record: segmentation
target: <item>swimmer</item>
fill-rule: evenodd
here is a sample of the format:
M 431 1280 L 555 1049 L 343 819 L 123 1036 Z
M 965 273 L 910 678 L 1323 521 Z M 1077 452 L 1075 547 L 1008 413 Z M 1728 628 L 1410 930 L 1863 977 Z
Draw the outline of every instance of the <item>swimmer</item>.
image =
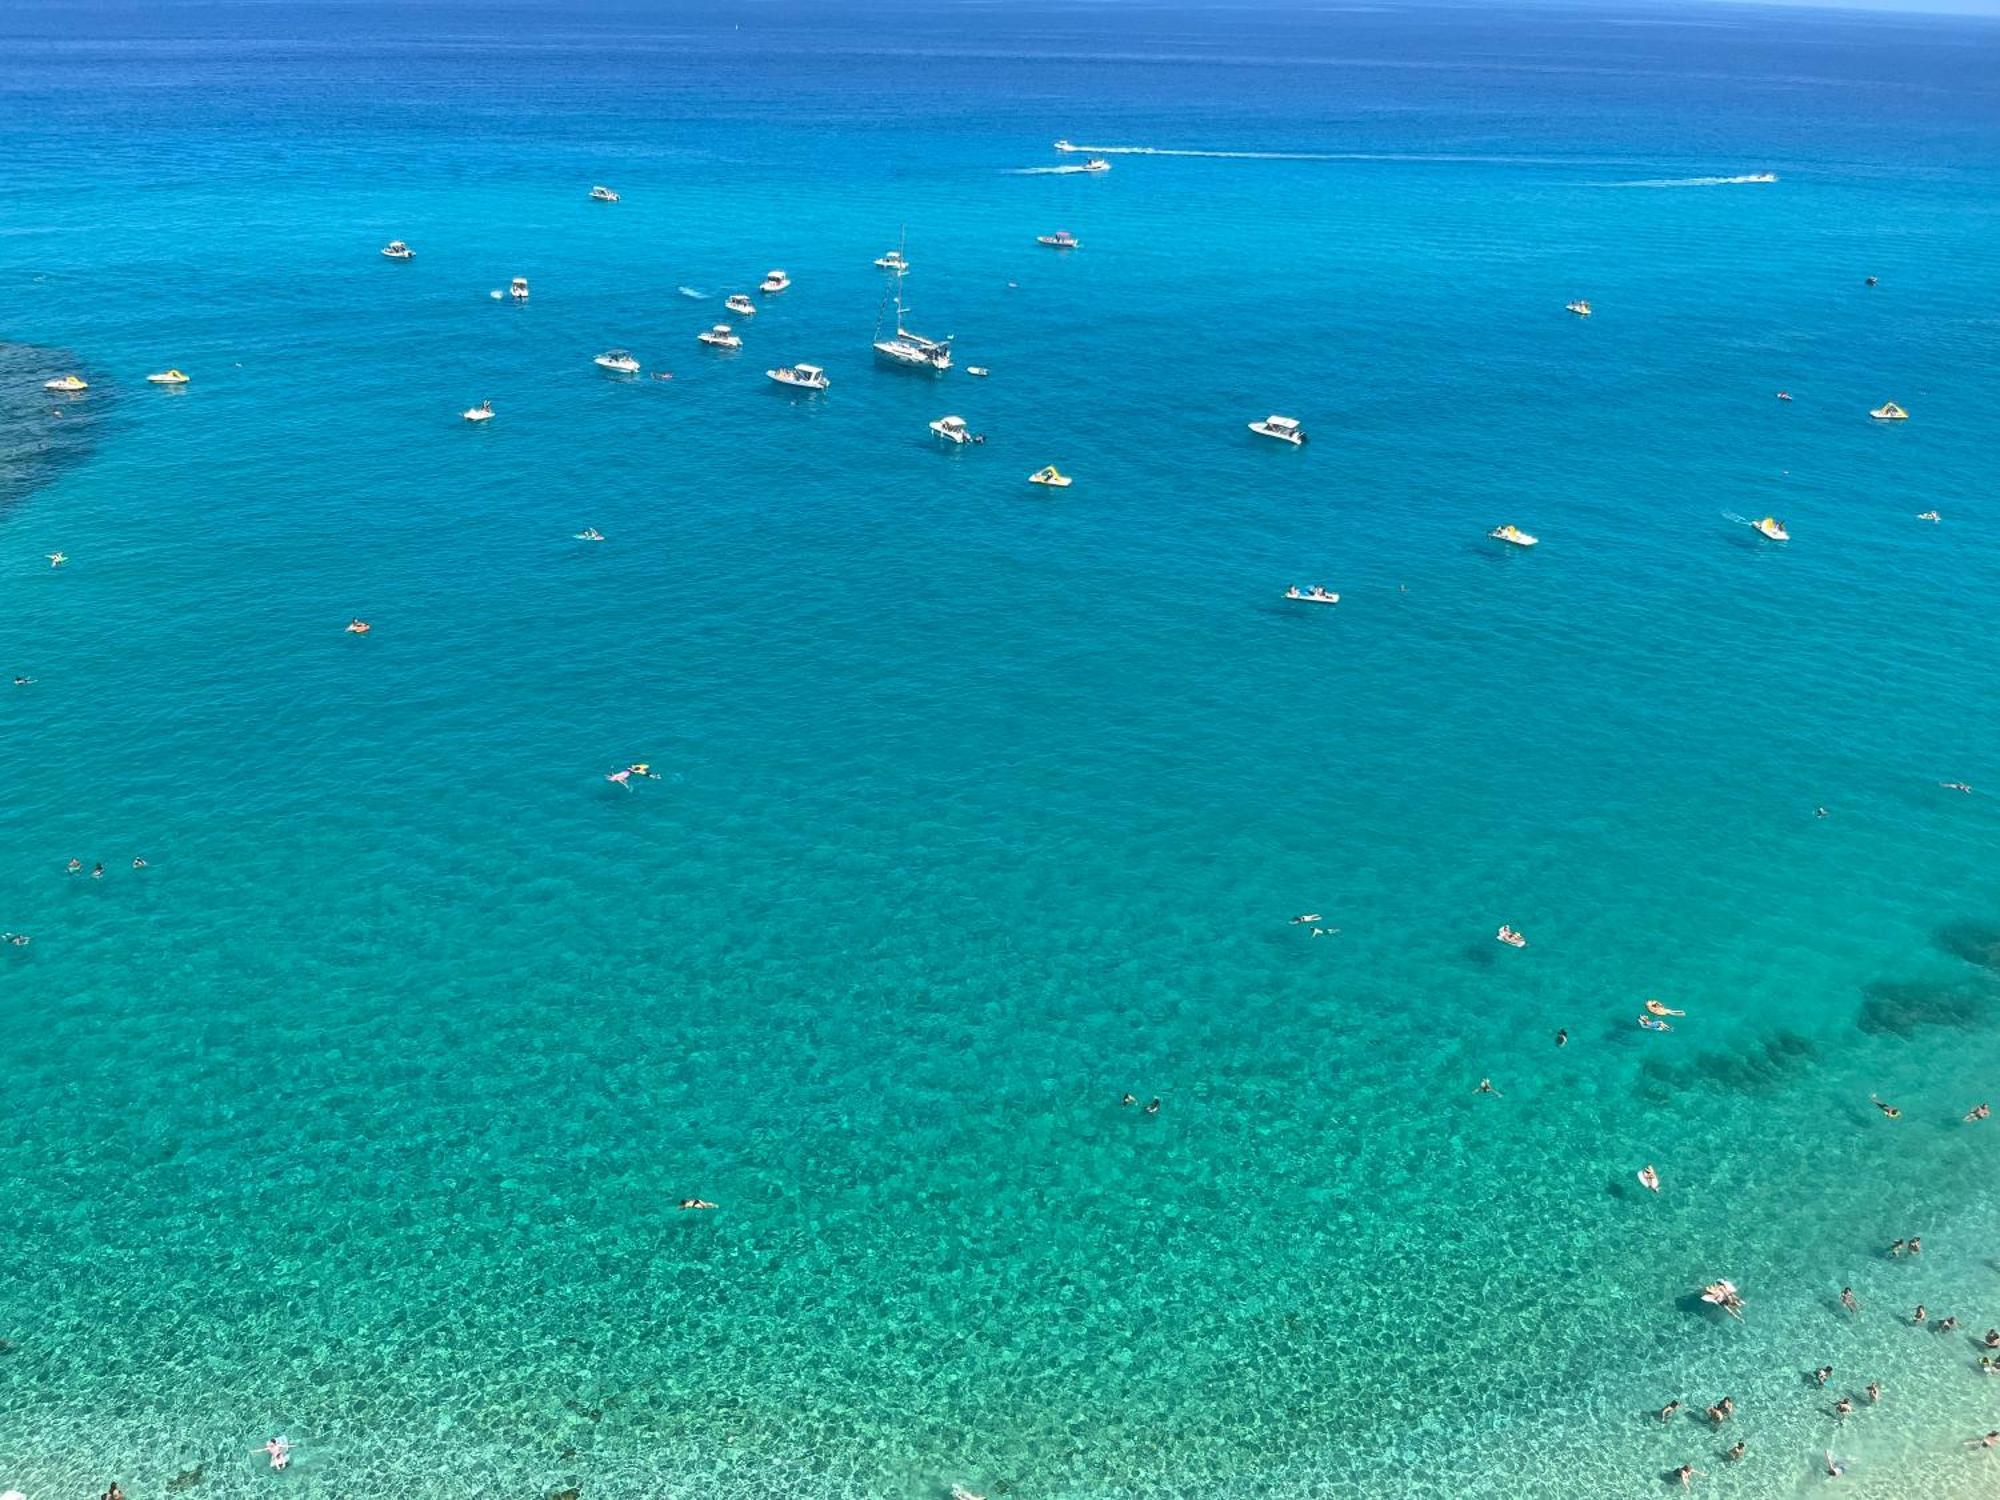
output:
M 21 686 L 32 685 L 38 680 L 31 676 L 21 675 L 15 675 L 12 680 L 15 686 Z
M 61 567 L 67 560 L 65 553 L 59 551 L 47 555 L 52 567 L 57 568 Z
M 1889 1119 L 1899 1119 L 1901 1115 L 1900 1109 L 1885 1103 L 1876 1096 L 1871 1094 L 1871 1102 Z
M 1946 1333 L 1955 1331 L 1958 1326 L 1958 1318 L 1954 1315 L 1950 1315 L 1940 1321 L 1936 1331 Z
M 0 939 L 16 947 L 27 947 L 33 939 L 28 935 L 23 933 L 7 932 L 0 935 Z
M 1833 1409 L 1837 1419 L 1843 1419 L 1853 1411 L 1853 1404 L 1850 1398 L 1843 1396 L 1835 1404 Z
M 1789 402 L 1793 399 L 1789 392 L 1780 390 L 1776 394 L 1776 399 L 1782 401 Z
M 1928 1323 L 1928 1315 L 1926 1306 L 1920 1303 L 1916 1308 L 1911 1319 L 1912 1325 L 1922 1325 Z
M 1818 1369 L 1814 1373 L 1817 1384 L 1822 1387 L 1826 1385 L 1834 1372 L 1833 1367 L 1829 1365 Z
M 1301 925 L 1320 922 L 1322 919 L 1321 914 L 1314 912 L 1298 915 L 1291 919 L 1291 925 Z
M 1330 937 L 1338 934 L 1341 929 L 1315 926 L 1311 930 L 1311 937 Z
M 1743 1458 L 1747 1445 L 1746 1441 L 1740 1440 L 1724 1454 L 1726 1461 L 1734 1462 L 1739 1461 Z
M 1707 1408 L 1706 1414 L 1711 1423 L 1719 1426 L 1733 1415 L 1734 1405 L 1732 1398 L 1724 1397 L 1721 1401 Z
M 83 867 L 80 859 L 72 858 L 67 864 L 66 868 L 67 872 L 73 875 L 81 872 Z
M 651 770 L 649 763 L 632 763 L 626 767 L 627 772 L 632 775 L 647 779 L 659 779 L 658 775 Z
M 95 863 L 91 871 L 91 878 L 96 879 L 102 879 L 104 872 L 104 867 L 101 861 Z
M 1981 1341 L 1985 1348 L 1992 1349 L 2000 1349 L 2000 1328 L 1989 1328 Z
M 269 1456 L 271 1469 L 282 1470 L 289 1466 L 290 1444 L 283 1436 L 273 1436 L 261 1450 Z
M 711 1210 L 717 1207 L 715 1203 L 697 1198 L 690 1198 L 679 1201 L 678 1207 L 683 1210 Z
M 1852 1314 L 1859 1314 L 1859 1305 L 1850 1285 L 1842 1289 L 1840 1296 L 1841 1305 Z
M 630 783 L 631 773 L 630 769 L 626 768 L 613 773 L 607 773 L 605 779 L 609 782 L 618 784 L 625 788 L 628 792 L 632 790 Z
M 1865 277 L 1865 285 L 1871 287 L 1878 285 L 1878 278 L 1872 275 Z
M 1493 1086 L 1489 1078 L 1482 1078 L 1476 1088 L 1474 1093 L 1484 1095 L 1491 1095 L 1495 1097 L 1500 1097 L 1497 1091 Z
M 1906 1250 L 1906 1240 L 1898 1239 L 1889 1246 L 1887 1254 L 1892 1258 L 1900 1257 Z
M 1683 1464 L 1675 1471 L 1675 1476 L 1684 1488 L 1690 1487 L 1693 1477 L 1705 1477 L 1705 1471 L 1701 1471 L 1695 1468 L 1690 1464 Z
M 1921 1253 L 1921 1241 L 1920 1237 L 1912 1236 L 1908 1241 L 1908 1253 L 1914 1256 Z
M 1981 1355 L 1979 1362 L 1979 1367 L 1984 1374 L 2000 1374 L 2000 1361 L 1995 1361 L 1991 1356 Z
M 149 867 L 148 861 L 141 857 L 134 857 L 131 866 L 134 870 L 141 870 Z
M 1966 1446 L 1990 1449 L 2000 1445 L 2000 1430 L 1990 1431 L 1982 1437 L 1966 1441 Z
M 1660 1179 L 1652 1164 L 1646 1164 L 1637 1174 L 1637 1180 L 1644 1186 L 1656 1194 L 1660 1191 Z
M 1846 1471 L 1846 1465 L 1835 1459 L 1830 1450 L 1826 1450 L 1824 1457 L 1825 1474 L 1830 1478 L 1842 1477 Z
M 1989 1105 L 1982 1102 L 1969 1111 L 1963 1118 L 1964 1122 L 1969 1123 L 1977 1121 L 1982 1121 L 1990 1117 L 1991 1111 Z
M 1152 1097 L 1144 1107 L 1144 1113 L 1150 1116 L 1158 1114 L 1162 1106 L 1161 1101 L 1158 1097 Z
M 1675 1398 L 1665 1405 L 1658 1413 L 1658 1420 L 1664 1423 L 1670 1420 L 1681 1408 L 1683 1404 L 1681 1400 Z
M 1969 784 L 1957 781 L 1950 781 L 1937 784 L 1943 789 L 1955 790 L 1964 793 L 1971 793 L 1973 789 Z
M 1670 1032 L 1672 1028 L 1669 1022 L 1644 1014 L 1637 1018 L 1637 1024 L 1643 1029 L 1658 1032 Z
M 109 1486 L 101 1500 L 127 1500 L 119 1485 L 114 1481 Z
M 1560 1048 L 1566 1047 L 1568 1040 L 1568 1034 L 1566 1028 L 1559 1028 L 1555 1035 L 1555 1045 Z
M 1818 806 L 1815 810 L 1815 814 L 1816 818 L 1824 818 L 1828 816 L 1827 809 L 1823 806 Z
M 345 628 L 346 632 L 359 635 L 368 633 L 373 627 L 366 621 L 362 620 L 357 617 L 350 620 L 349 624 Z
M 1136 1096 L 1130 1092 L 1126 1092 L 1121 1096 L 1120 1103 L 1122 1107 L 1129 1107 L 1137 1104 Z
M 1934 509 L 1918 514 L 1917 519 L 1930 522 L 1938 522 L 1941 518 L 1939 512 Z
M 1646 1010 L 1656 1016 L 1685 1017 L 1685 1010 L 1672 1009 L 1655 999 L 1649 999 L 1644 1002 Z
M 1866 1387 L 1864 1393 L 1868 1402 L 1872 1404 L 1879 1403 L 1881 1396 L 1881 1385 L 1877 1382 L 1871 1382 Z

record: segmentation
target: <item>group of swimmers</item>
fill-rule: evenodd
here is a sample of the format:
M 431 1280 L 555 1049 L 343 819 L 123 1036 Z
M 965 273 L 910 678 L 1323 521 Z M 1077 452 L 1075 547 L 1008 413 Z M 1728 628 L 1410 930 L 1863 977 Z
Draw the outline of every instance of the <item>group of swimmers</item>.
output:
M 83 872 L 84 867 L 80 859 L 71 858 L 66 865 L 66 872 L 73 876 Z M 105 872 L 105 865 L 100 861 L 92 866 L 89 872 L 91 879 L 102 879 Z M 148 862 L 142 857 L 134 857 L 130 867 L 135 870 L 143 870 L 148 868 Z

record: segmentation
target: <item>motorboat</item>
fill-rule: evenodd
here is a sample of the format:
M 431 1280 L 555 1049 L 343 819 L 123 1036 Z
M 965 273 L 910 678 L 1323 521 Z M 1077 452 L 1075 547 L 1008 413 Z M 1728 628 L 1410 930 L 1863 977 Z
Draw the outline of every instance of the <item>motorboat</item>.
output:
M 44 390 L 72 393 L 88 390 L 88 383 L 74 374 L 67 374 L 60 377 L 44 382 Z
M 1050 487 L 1066 488 L 1072 484 L 1072 478 L 1059 472 L 1055 465 L 1048 465 L 1029 476 L 1029 482 Z
M 510 282 L 509 295 L 515 300 L 527 300 L 530 294 L 528 282 L 525 277 L 517 276 Z
M 1496 938 L 1499 942 L 1518 949 L 1527 947 L 1527 941 L 1523 935 L 1510 926 L 1502 924 L 1496 932 Z
M 1329 604 L 1337 604 L 1341 596 L 1337 593 L 1328 591 L 1317 585 L 1303 591 L 1295 586 L 1288 588 L 1284 597 L 1288 600 Z
M 1074 234 L 1066 230 L 1058 230 L 1051 234 L 1037 236 L 1037 243 L 1044 246 L 1061 249 L 1079 248 L 1080 242 Z
M 1254 421 L 1247 424 L 1250 431 L 1294 445 L 1303 445 L 1306 439 L 1301 423 L 1296 419 L 1273 414 L 1260 421 Z
M 1767 538 L 1776 541 L 1789 541 L 1789 533 L 1775 517 L 1767 516 L 1751 523 L 1754 529 Z
M 1538 538 L 1525 532 L 1510 523 L 1495 528 L 1487 533 L 1489 537 L 1514 545 L 1524 547 L 1532 547 L 1538 544 Z
M 461 413 L 464 421 L 479 423 L 491 420 L 494 415 L 492 404 L 489 399 Z
M 177 368 L 171 368 L 166 371 L 150 374 L 145 377 L 149 383 L 168 386 L 177 386 L 189 383 L 189 377 Z
M 408 260 L 413 258 L 414 253 L 404 240 L 397 239 L 388 243 L 380 252 L 383 257 L 399 260 Z
M 599 367 L 611 372 L 628 375 L 640 373 L 641 365 L 629 352 L 622 350 L 612 350 L 595 357 L 593 363 Z
M 782 292 L 788 289 L 791 283 L 787 273 L 781 269 L 775 269 L 768 272 L 759 287 L 760 293 L 768 295 Z
M 620 202 L 620 195 L 615 191 L 603 185 L 596 185 L 591 188 L 588 196 L 591 200 L 610 203 Z
M 1590 302 L 1580 299 L 1570 301 L 1566 305 L 1566 311 L 1579 317 L 1588 318 L 1593 314 Z
M 1746 174 L 1738 180 L 1744 183 L 1774 183 L 1779 180 L 1778 173 L 1766 171 L 1758 173 Z
M 958 445 L 983 442 L 983 436 L 972 432 L 963 418 L 955 415 L 949 415 L 930 422 L 928 426 L 937 437 Z
M 812 364 L 797 364 L 767 370 L 767 377 L 778 384 L 795 388 L 814 391 L 823 391 L 829 388 L 830 380 L 822 368 Z
M 1091 157 L 1082 164 L 1079 170 L 1090 173 L 1097 173 L 1108 172 L 1111 168 L 1111 164 L 1107 159 L 1100 157 Z
M 1909 413 L 1895 402 L 1887 402 L 1869 412 L 1870 417 L 1882 421 L 1899 421 L 1908 419 Z
M 990 372 L 986 367 L 972 366 L 966 367 L 966 373 L 970 376 L 978 378 L 985 378 L 989 376 Z
M 876 267 L 893 272 L 899 276 L 906 273 L 912 268 L 900 249 L 894 249 L 875 259 L 873 263 Z
M 725 299 L 725 308 L 741 317 L 754 317 L 758 310 L 754 302 L 746 294 L 734 294 Z
M 697 340 L 712 347 L 734 350 L 741 347 L 741 340 L 732 330 L 729 324 L 717 324 L 697 335 Z
M 1053 149 L 1060 152 L 1074 152 L 1081 149 L 1065 139 L 1058 139 L 1053 144 Z

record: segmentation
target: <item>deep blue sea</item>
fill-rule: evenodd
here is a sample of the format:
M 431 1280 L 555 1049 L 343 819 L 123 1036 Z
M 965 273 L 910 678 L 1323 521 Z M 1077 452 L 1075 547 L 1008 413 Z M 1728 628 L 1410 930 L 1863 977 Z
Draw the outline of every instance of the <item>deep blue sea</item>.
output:
M 2000 1320 L 2000 1124 L 1960 1118 L 2000 1092 L 2000 22 L 1744 8 L 1116 3 L 592 5 L 13 1 L 0 10 L 0 925 L 33 941 L 0 949 L 0 1482 L 38 1500 L 277 1497 L 944 1500 L 953 1484 L 1007 1500 L 1646 1498 L 1692 1462 L 1697 1493 L 1772 1500 L 1815 1487 L 1830 1447 L 1856 1497 L 1990 1494 L 1996 1455 L 1961 1446 L 2000 1419 L 1975 1338 Z M 877 363 L 883 253 L 907 235 L 909 326 L 957 343 L 941 379 Z M 718 354 L 693 338 L 773 266 L 792 277 Z M 762 372 L 801 359 L 827 368 L 831 390 L 793 396 Z M 1056 137 L 1105 150 L 1108 174 L 1057 173 Z M 1741 1323 L 1692 1298 L 1715 1276 L 1743 1289 Z M 1307 424 L 1301 450 L 1245 430 L 1272 411 Z M 989 437 L 951 450 L 926 425 L 949 412 Z M 649 373 L 619 380 L 591 363 L 617 346 Z M 1641 1031 L 1648 997 L 1686 1015 Z

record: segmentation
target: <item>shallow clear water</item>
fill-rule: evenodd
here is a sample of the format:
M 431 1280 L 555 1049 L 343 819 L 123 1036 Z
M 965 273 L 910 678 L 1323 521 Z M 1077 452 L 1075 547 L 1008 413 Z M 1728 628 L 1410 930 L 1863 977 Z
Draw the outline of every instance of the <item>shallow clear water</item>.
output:
M 2000 1077 L 1992 413 L 2000 403 L 2000 31 L 1985 23 L 1716 11 L 740 10 L 31 5 L 0 16 L 0 658 L 14 688 L 0 720 L 0 922 L 35 938 L 3 961 L 0 1481 L 46 1496 L 264 1493 L 941 1495 L 1650 1495 L 1685 1460 L 1747 1498 L 1793 1494 L 1833 1442 L 1859 1495 L 1974 1492 L 1995 1398 L 1964 1335 L 2000 1321 L 1989 1132 L 1958 1120 Z M 937 381 L 869 364 L 883 252 L 908 224 L 912 321 L 994 374 Z M 1037 174 L 1053 140 L 1327 159 L 1119 154 L 1104 177 Z M 773 264 L 794 277 L 718 356 L 692 337 Z M 1840 1430 L 1804 1371 L 1832 1361 L 1837 1389 L 1888 1388 Z M 1647 1413 L 1728 1393 L 1741 1412 L 1721 1436 Z M 826 365 L 833 389 L 794 399 L 761 372 L 798 358 Z M 1686 1300 L 1720 1274 L 1750 1298 L 1740 1325 Z M 617 381 L 588 362 L 616 344 L 676 379 Z M 1307 421 L 1301 452 L 1244 432 L 1272 409 Z M 951 411 L 990 441 L 940 452 L 924 423 Z M 1632 1025 L 1648 995 L 1690 1012 L 1668 1036 Z M 277 1430 L 299 1445 L 282 1478 L 250 1451 Z M 1796 539 L 1776 547 L 1728 518 L 1777 513 Z M 1504 556 L 1482 534 L 1507 519 L 1544 540 Z M 59 407 L 36 388 L 71 367 L 93 388 Z M 1917 1300 L 1964 1322 L 1957 1336 L 1906 1326 Z M 628 793 L 602 775 L 636 758 L 662 773 Z M 1277 597 L 1313 581 L 1343 592 L 1331 611 Z M 1023 482 L 1047 461 L 1077 477 L 1059 494 Z

